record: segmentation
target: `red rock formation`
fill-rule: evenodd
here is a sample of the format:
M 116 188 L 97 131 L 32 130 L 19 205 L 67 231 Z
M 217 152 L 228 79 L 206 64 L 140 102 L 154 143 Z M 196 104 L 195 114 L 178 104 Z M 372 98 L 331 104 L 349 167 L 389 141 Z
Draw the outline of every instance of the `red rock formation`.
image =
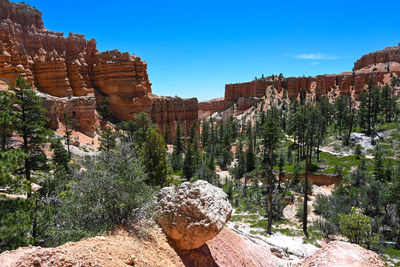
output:
M 316 97 L 327 94 L 333 90 L 338 94 L 347 95 L 352 91 L 355 98 L 363 91 L 369 78 L 373 78 L 377 83 L 382 84 L 390 82 L 390 76 L 393 74 L 399 76 L 400 72 L 400 42 L 398 47 L 391 47 L 365 55 L 354 64 L 354 71 L 330 75 L 319 75 L 315 77 L 290 77 L 286 78 L 270 77 L 249 82 L 230 84 L 225 84 L 225 90 L 224 107 L 225 109 L 235 102 L 241 103 L 238 108 L 239 112 L 244 110 L 251 106 L 250 101 L 245 101 L 254 97 L 259 98 L 263 97 L 273 86 L 280 94 L 285 87 L 289 98 L 297 98 L 303 89 L 308 93 L 315 93 Z M 221 112 L 221 107 L 211 101 L 209 102 L 201 103 L 199 107 L 199 111 L 202 117 L 204 117 L 216 111 Z M 373 64 L 382 64 L 378 66 Z
M 220 112 L 225 110 L 226 109 L 225 102 L 223 98 L 216 98 L 218 99 L 209 100 L 211 101 L 200 102 L 198 106 L 199 112 L 199 119 L 202 119 L 206 117 L 215 112 Z
M 382 84 L 390 81 L 390 74 L 393 73 L 399 74 L 400 72 L 379 72 L 357 73 L 344 73 L 336 75 L 319 75 L 315 77 L 291 77 L 285 78 L 281 81 L 277 80 L 273 81 L 271 79 L 259 80 L 250 82 L 233 84 L 227 84 L 225 87 L 225 105 L 238 101 L 240 98 L 261 97 L 265 95 L 268 88 L 272 86 L 280 92 L 286 87 L 289 98 L 297 98 L 301 90 L 306 90 L 307 94 L 315 89 L 316 97 L 326 94 L 336 86 L 341 94 L 347 95 L 350 91 L 354 89 L 356 96 L 364 90 L 365 85 L 369 78 L 373 78 L 377 82 Z M 203 105 L 200 109 L 205 113 L 207 106 Z
M 257 98 L 252 97 L 248 98 L 247 98 L 242 97 L 238 99 L 237 104 L 237 109 L 240 110 L 246 110 L 254 105 L 256 103 L 261 101 Z
M 160 129 L 171 129 L 172 137 L 175 130 L 175 121 L 180 120 L 189 126 L 197 119 L 197 99 L 184 100 L 179 98 L 170 98 L 158 97 L 151 94 L 151 84 L 148 79 L 147 64 L 139 57 L 114 50 L 100 53 L 97 49 L 95 40 L 87 41 L 83 35 L 70 33 L 68 37 L 64 37 L 62 33 L 56 33 L 45 29 L 41 17 L 41 12 L 23 3 L 12 3 L 7 0 L 0 0 L 0 78 L 6 79 L 12 84 L 20 73 L 33 84 L 38 90 L 46 94 L 57 97 L 78 96 L 92 96 L 96 94 L 97 101 L 106 96 L 110 101 L 110 108 L 116 118 L 122 120 L 128 120 L 132 118 L 132 113 L 144 111 L 157 123 Z M 77 116 L 78 122 L 85 130 L 92 129 L 94 124 L 83 126 L 85 124 L 95 122 L 95 105 L 85 105 L 82 109 L 78 105 L 74 105 L 76 115 L 82 110 L 92 109 L 87 115 Z M 53 102 L 52 106 L 60 106 Z M 80 103 L 86 103 L 84 99 Z M 53 123 L 59 119 L 53 119 Z M 88 115 L 93 117 L 88 119 Z
M 396 62 L 400 63 L 400 44 L 396 47 L 388 47 L 382 50 L 376 51 L 363 56 L 358 60 L 354 63 L 354 70 L 357 70 L 379 63 Z
M 94 126 L 96 122 L 95 117 L 95 111 L 96 103 L 94 97 L 86 96 L 81 97 L 61 98 L 56 97 L 41 93 L 40 93 L 43 103 L 43 107 L 47 109 L 46 115 L 49 119 L 48 126 L 52 129 L 56 130 L 59 126 L 59 122 L 63 120 L 64 112 L 67 112 L 69 116 L 77 122 L 76 129 L 81 132 L 91 137 L 94 137 Z

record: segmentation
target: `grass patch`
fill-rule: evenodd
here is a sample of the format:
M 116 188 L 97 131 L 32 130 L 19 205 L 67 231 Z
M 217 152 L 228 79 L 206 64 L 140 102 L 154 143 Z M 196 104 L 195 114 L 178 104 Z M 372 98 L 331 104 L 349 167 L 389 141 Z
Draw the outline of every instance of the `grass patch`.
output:
M 311 226 L 309 227 L 308 228 L 308 232 L 309 238 L 304 237 L 303 240 L 304 243 L 308 243 L 320 248 L 321 248 L 321 245 L 319 243 L 319 241 L 321 241 L 323 237 L 323 234 L 318 231 L 315 227 Z
M 252 228 L 260 228 L 267 229 L 268 225 L 268 220 L 266 219 L 262 219 L 257 221 L 251 225 L 249 226 Z
M 234 222 L 251 223 L 255 223 L 259 217 L 257 214 L 251 214 L 247 215 L 232 215 L 230 221 Z
M 284 235 L 289 236 L 297 237 L 302 235 L 302 231 L 293 229 L 285 228 L 273 228 L 273 232 L 278 232 Z
M 389 255 L 392 258 L 400 259 L 400 250 L 388 247 L 388 248 L 385 249 L 385 253 Z

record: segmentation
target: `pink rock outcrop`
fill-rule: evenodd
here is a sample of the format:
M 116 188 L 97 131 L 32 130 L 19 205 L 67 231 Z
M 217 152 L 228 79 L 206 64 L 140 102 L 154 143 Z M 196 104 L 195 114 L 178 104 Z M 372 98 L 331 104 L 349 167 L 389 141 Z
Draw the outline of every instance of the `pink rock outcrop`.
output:
M 324 247 L 316 252 L 316 253 L 305 258 L 302 262 L 297 265 L 299 267 L 313 266 L 340 267 L 344 266 L 365 267 L 384 267 L 385 264 L 379 257 L 375 252 L 365 249 L 355 244 L 344 242 L 338 241 L 334 241 L 329 243 Z

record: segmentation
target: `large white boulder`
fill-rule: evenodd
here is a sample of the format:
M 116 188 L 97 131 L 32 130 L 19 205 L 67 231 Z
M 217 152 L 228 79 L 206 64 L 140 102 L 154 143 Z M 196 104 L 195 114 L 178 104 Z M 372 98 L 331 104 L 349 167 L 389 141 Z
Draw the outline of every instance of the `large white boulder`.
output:
M 219 233 L 231 217 L 232 209 L 227 197 L 223 190 L 210 184 L 205 181 L 199 180 L 193 183 L 186 182 L 175 188 L 171 187 L 167 187 L 160 190 L 156 197 L 158 203 L 156 208 L 157 214 L 157 220 L 160 225 L 167 236 L 174 241 L 175 246 L 179 249 L 184 250 L 194 249 L 199 247 Z

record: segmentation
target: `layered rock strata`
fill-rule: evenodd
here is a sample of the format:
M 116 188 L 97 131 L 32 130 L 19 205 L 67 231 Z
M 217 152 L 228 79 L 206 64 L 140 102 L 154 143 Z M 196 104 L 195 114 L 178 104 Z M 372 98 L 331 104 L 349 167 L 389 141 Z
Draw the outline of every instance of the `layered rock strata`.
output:
M 60 122 L 64 123 L 63 119 L 64 117 L 64 112 L 66 112 L 72 120 L 76 121 L 74 128 L 79 131 L 91 137 L 94 137 L 94 128 L 96 123 L 95 116 L 95 109 L 96 105 L 95 98 L 90 96 L 72 97 L 67 97 L 63 98 L 55 97 L 47 94 L 39 93 L 37 94 L 42 98 L 43 104 L 42 102 L 43 107 L 47 109 L 46 115 L 49 119 L 48 126 L 52 129 L 56 130 L 58 127 Z
M 204 102 L 200 102 L 198 106 L 199 112 L 199 119 L 201 119 L 208 116 L 213 113 L 217 112 L 221 112 L 225 110 L 226 108 L 224 98 L 219 98 Z
M 366 67 L 377 64 L 382 63 L 388 63 L 395 62 L 400 63 L 400 44 L 399 42 L 398 46 L 392 47 L 388 47 L 382 50 L 377 51 L 367 54 L 363 56 L 358 60 L 354 63 L 354 70 L 359 70 Z M 389 66 L 389 72 L 390 70 L 390 64 Z
M 324 75 L 320 75 L 313 77 L 295 77 L 281 78 L 277 76 L 260 79 L 249 82 L 230 84 L 225 84 L 225 95 L 223 99 L 214 100 L 203 102 L 199 104 L 199 113 L 202 118 L 212 113 L 224 111 L 234 103 L 238 103 L 237 107 L 239 111 L 243 111 L 249 108 L 255 100 L 255 98 L 261 98 L 267 95 L 270 90 L 274 89 L 282 96 L 283 91 L 285 90 L 289 98 L 297 98 L 302 90 L 309 94 L 313 94 L 317 97 L 330 94 L 335 96 L 351 94 L 355 99 L 366 87 L 367 82 L 371 77 L 379 84 L 389 83 L 393 75 L 400 76 L 400 44 L 396 47 L 389 47 L 385 49 L 365 55 L 355 62 L 353 72 L 345 72 L 340 74 Z
M 316 96 L 325 95 L 334 90 L 336 90 L 338 95 L 346 95 L 353 91 L 355 96 L 358 96 L 366 87 L 366 83 L 372 77 L 376 82 L 381 84 L 389 82 L 393 72 L 371 72 L 369 73 L 344 73 L 336 75 L 321 75 L 314 77 L 292 77 L 280 79 L 266 79 L 243 83 L 231 84 L 227 84 L 225 87 L 225 105 L 235 102 L 240 98 L 261 97 L 265 96 L 266 90 L 270 87 L 276 88 L 278 92 L 282 92 L 283 88 L 287 90 L 287 94 L 289 98 L 295 98 L 299 95 L 300 91 L 304 90 L 308 93 L 315 92 Z M 395 72 L 397 76 L 400 72 Z
M 197 118 L 197 99 L 184 99 L 168 97 L 159 97 L 152 94 L 151 87 L 147 72 L 147 64 L 139 57 L 115 50 L 103 52 L 97 51 L 95 39 L 87 41 L 83 35 L 70 33 L 68 37 L 64 37 L 63 33 L 57 33 L 45 29 L 41 17 L 41 12 L 23 3 L 13 3 L 6 0 L 0 0 L 0 78 L 5 80 L 12 84 L 20 73 L 41 92 L 56 97 L 63 98 L 72 96 L 76 97 L 83 96 L 92 97 L 96 96 L 96 105 L 89 105 L 93 109 L 86 115 L 78 118 L 80 126 L 89 122 L 88 116 L 94 116 L 89 121 L 95 121 L 95 115 L 94 108 L 103 97 L 107 97 L 111 102 L 110 108 L 115 118 L 121 120 L 130 120 L 133 113 L 144 111 L 156 122 L 160 130 L 170 129 L 172 137 L 174 135 L 175 125 L 178 120 L 187 125 L 187 130 Z M 77 114 L 81 110 L 86 110 L 88 106 L 81 107 L 73 105 Z M 92 125 L 83 126 L 92 129 Z M 51 106 L 47 101 L 46 106 Z

